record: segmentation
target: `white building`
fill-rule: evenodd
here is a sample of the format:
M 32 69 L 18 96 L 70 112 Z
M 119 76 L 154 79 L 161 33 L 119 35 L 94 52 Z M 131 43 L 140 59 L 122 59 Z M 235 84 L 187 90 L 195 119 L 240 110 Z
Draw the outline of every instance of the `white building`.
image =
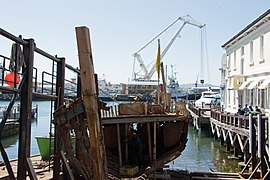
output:
M 258 106 L 268 112 L 270 111 L 270 10 L 269 10 L 256 19 L 222 46 L 226 51 L 226 55 L 222 59 L 222 69 L 221 67 L 222 80 L 221 84 L 225 84 L 224 92 L 224 97 L 225 111 L 232 112 L 237 112 L 239 103 L 243 106 L 246 104 L 253 106 L 253 107 Z

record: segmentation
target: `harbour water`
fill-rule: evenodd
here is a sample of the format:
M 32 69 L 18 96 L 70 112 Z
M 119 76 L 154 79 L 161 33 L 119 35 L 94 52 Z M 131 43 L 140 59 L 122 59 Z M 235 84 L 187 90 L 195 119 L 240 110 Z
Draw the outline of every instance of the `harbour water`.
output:
M 238 166 L 239 160 L 234 159 L 230 158 L 234 154 L 231 152 L 227 152 L 226 147 L 220 145 L 220 141 L 214 140 L 214 138 L 210 136 L 210 131 L 207 129 L 203 129 L 196 133 L 192 126 L 189 126 L 188 141 L 186 147 L 181 156 L 169 164 L 170 168 L 174 169 L 187 170 L 190 172 L 208 172 L 212 171 L 217 172 L 230 172 L 232 173 L 241 171 Z
M 195 132 L 191 126 L 189 128 L 188 140 L 187 145 L 181 156 L 169 164 L 171 168 L 176 169 L 187 170 L 191 172 L 196 171 L 210 171 L 233 172 L 237 172 L 241 171 L 237 168 L 238 160 L 232 160 L 227 157 L 232 156 L 232 152 L 226 152 L 226 148 L 221 146 L 219 141 L 215 141 L 210 135 L 208 130 L 203 130 L 199 133 Z M 48 136 L 50 127 L 50 111 L 51 103 L 48 101 L 34 101 L 32 106 L 38 105 L 38 111 L 37 118 L 32 121 L 32 130 L 31 135 L 32 139 L 31 144 L 31 154 L 39 154 L 38 146 L 34 137 L 37 136 Z M 14 136 L 2 141 L 5 148 L 10 159 L 16 159 L 18 151 L 18 136 Z M 10 101 L 1 101 L 0 106 L 7 105 Z

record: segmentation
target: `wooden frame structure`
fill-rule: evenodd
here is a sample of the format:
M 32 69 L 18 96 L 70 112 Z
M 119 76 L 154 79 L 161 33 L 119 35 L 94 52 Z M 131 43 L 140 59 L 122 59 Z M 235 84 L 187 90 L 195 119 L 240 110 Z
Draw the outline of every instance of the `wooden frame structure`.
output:
M 40 98 L 49 100 L 54 102 L 54 108 L 56 109 L 64 102 L 64 92 L 65 70 L 66 68 L 78 74 L 79 70 L 65 63 L 65 59 L 50 55 L 50 54 L 36 47 L 35 41 L 32 39 L 22 39 L 22 36 L 17 37 L 6 31 L 0 28 L 0 35 L 10 40 L 16 44 L 15 65 L 15 74 L 19 73 L 17 69 L 17 59 L 18 48 L 23 47 L 23 53 L 25 65 L 22 70 L 21 74 L 22 78 L 19 85 L 15 83 L 13 87 L 7 87 L 3 86 L 6 80 L 4 80 L 4 72 L 9 71 L 6 67 L 7 63 L 6 61 L 11 59 L 1 55 L 3 59 L 3 65 L 1 68 L 2 73 L 0 91 L 3 92 L 13 94 L 6 112 L 0 124 L 0 134 L 3 129 L 7 120 L 9 114 L 19 94 L 20 96 L 20 119 L 19 124 L 20 128 L 19 133 L 18 167 L 17 174 L 15 175 L 10 164 L 9 159 L 1 142 L 2 137 L 0 136 L 0 150 L 8 172 L 10 179 L 26 179 L 27 173 L 30 179 L 37 179 L 30 157 L 31 128 L 32 108 L 32 98 Z M 52 62 L 56 62 L 56 68 L 55 72 L 49 73 L 52 76 L 52 89 L 56 89 L 56 92 L 51 92 L 51 94 L 47 94 L 42 92 L 37 92 L 37 69 L 33 67 L 34 61 L 34 54 L 37 53 Z M 61 165 L 60 163 L 61 153 L 59 150 L 60 142 L 56 140 L 55 143 L 56 150 L 54 158 L 54 178 L 58 180 Z M 55 129 L 55 135 L 59 134 L 57 126 Z M 53 82 L 54 76 L 57 78 L 56 83 Z M 17 76 L 14 76 L 14 82 L 17 82 L 16 80 Z M 80 86 L 77 87 L 79 94 L 80 92 Z M 78 76 L 78 85 L 80 81 Z
M 235 156 L 241 155 L 246 165 L 240 174 L 245 175 L 244 173 L 248 168 L 251 164 L 251 173 L 248 178 L 259 177 L 263 179 L 269 178 L 270 169 L 269 166 L 269 149 L 270 147 L 268 142 L 270 135 L 269 129 L 270 125 L 269 117 L 263 116 L 260 114 L 256 114 L 250 113 L 248 116 L 235 114 L 226 113 L 211 109 L 204 110 L 209 112 L 208 116 L 202 114 L 203 110 L 198 108 L 196 108 L 189 104 L 189 109 L 193 114 L 193 121 L 195 122 L 197 117 L 203 117 L 209 119 L 211 133 L 215 138 L 220 140 L 222 145 L 226 145 L 228 151 L 233 148 Z M 260 171 L 258 176 L 258 170 Z

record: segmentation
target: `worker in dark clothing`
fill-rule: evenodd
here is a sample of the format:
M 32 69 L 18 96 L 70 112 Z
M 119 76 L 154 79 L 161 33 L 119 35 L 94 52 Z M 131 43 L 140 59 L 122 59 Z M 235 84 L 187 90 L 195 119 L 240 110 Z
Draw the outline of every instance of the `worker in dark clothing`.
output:
M 243 110 L 246 115 L 249 111 L 250 111 L 248 107 L 247 106 L 249 105 L 245 104 L 245 106 Z
M 257 107 L 259 106 L 255 106 L 255 110 L 256 112 L 261 113 L 261 110 Z
M 245 112 L 244 111 L 241 106 L 240 104 L 238 110 L 238 115 L 244 115 Z
M 132 165 L 138 165 L 140 166 L 142 162 L 141 162 L 142 160 L 141 155 L 142 149 L 142 145 L 141 141 L 136 133 L 135 133 L 131 134 L 131 135 L 128 140 L 129 150 L 129 163 Z
M 254 111 L 251 105 L 250 104 L 249 108 L 251 112 Z

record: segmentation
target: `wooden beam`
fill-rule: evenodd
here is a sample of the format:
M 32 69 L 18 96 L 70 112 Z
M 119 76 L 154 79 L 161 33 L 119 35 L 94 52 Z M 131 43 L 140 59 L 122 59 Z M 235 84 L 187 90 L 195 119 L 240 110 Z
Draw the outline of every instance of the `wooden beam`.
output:
M 152 164 L 152 145 L 151 141 L 152 143 L 151 138 L 151 133 L 150 122 L 148 122 L 147 125 L 148 138 L 148 142 L 149 154 L 149 159 Z
M 267 168 L 266 163 L 264 159 L 265 155 L 266 157 L 265 144 L 266 140 L 265 135 L 265 130 L 266 132 L 265 125 L 265 120 L 262 119 L 262 115 L 260 114 L 257 115 L 258 125 L 258 157 L 260 158 L 261 162 L 262 162 L 260 167 L 261 171 L 260 174 L 261 172 L 261 177 L 263 177 L 267 172 Z
M 216 124 L 216 127 L 217 137 L 220 138 L 220 133 L 221 135 L 220 130 L 220 126 L 219 128 Z
M 242 140 L 239 134 L 237 134 L 239 144 L 242 151 L 243 152 L 244 151 L 244 147 L 242 141 Z
M 227 139 L 227 133 L 226 135 L 225 130 L 226 129 L 222 128 L 223 140 L 226 141 Z
M 93 56 L 91 46 L 89 29 L 86 27 L 76 27 L 76 34 L 78 51 L 79 57 L 80 71 L 82 90 L 82 95 L 86 113 L 86 118 L 88 123 L 89 129 L 90 139 L 89 137 L 90 143 L 91 151 L 90 157 L 92 157 L 92 163 L 93 179 L 98 180 L 103 180 L 108 178 L 107 165 L 106 155 L 104 141 L 103 137 L 103 133 L 101 130 L 101 125 L 98 113 L 98 98 L 96 92 L 96 88 L 94 75 Z
M 35 171 L 33 167 L 32 162 L 30 158 L 26 158 L 27 167 L 28 171 L 28 176 L 29 176 L 31 180 L 38 180 L 37 175 L 36 177 Z
M 65 58 L 58 58 L 59 60 L 57 63 L 57 68 L 56 91 L 57 101 L 54 102 L 54 110 L 56 110 L 63 104 L 64 100 L 64 89 L 65 71 Z M 55 122 L 54 135 L 55 136 L 54 143 L 54 158 L 53 166 L 54 164 L 53 171 L 53 179 L 59 179 L 61 168 L 60 160 L 61 142 L 60 137 L 61 139 L 60 130 L 60 125 L 56 123 Z
M 127 165 L 128 162 L 128 123 L 125 123 L 125 161 Z
M 106 118 L 102 118 L 101 122 L 103 126 L 104 125 L 109 124 L 114 124 L 135 123 L 140 123 L 153 122 L 157 122 L 178 121 L 186 121 L 186 117 L 181 118 L 174 116 L 167 116 L 169 117 L 161 116 L 156 116 L 153 115 L 149 116 L 123 116 Z
M 18 150 L 19 148 L 18 157 L 18 169 L 17 178 L 20 179 L 26 179 L 26 173 L 27 169 L 26 158 L 30 157 L 31 135 L 31 123 L 32 117 L 31 119 L 32 109 L 32 89 L 33 75 L 34 53 L 34 40 L 29 38 L 28 43 L 28 44 L 23 46 L 23 50 L 25 63 L 27 65 L 22 69 L 23 73 L 26 76 L 25 81 L 22 86 L 20 106 L 20 122 L 19 141 L 19 145 Z
M 234 143 L 234 140 L 232 134 L 230 130 L 228 130 L 230 141 L 230 142 L 233 147 Z
M 153 173 L 153 179 L 156 180 L 156 159 L 157 161 L 156 157 L 157 159 L 156 154 L 157 146 L 156 142 L 157 143 L 156 139 L 157 133 L 157 124 L 158 123 L 154 122 L 154 135 L 153 139 L 154 137 L 153 148 L 153 159 L 154 169 L 155 169 Z
M 118 148 L 119 162 L 120 167 L 122 167 L 122 157 L 121 148 L 120 133 L 120 128 L 118 123 L 117 126 L 117 134 Z
M 249 143 L 250 141 L 250 145 L 251 161 L 252 171 L 256 170 L 255 169 L 256 163 L 257 162 L 256 155 L 256 135 L 255 124 L 255 120 L 250 112 L 249 117 L 249 126 L 250 138 Z
M 73 175 L 72 171 L 68 163 L 68 160 L 65 155 L 63 151 L 61 149 L 60 153 L 61 157 L 63 161 L 62 160 L 63 164 L 63 165 L 67 172 L 68 177 L 70 180 L 74 180 L 75 179 Z
M 162 61 L 160 65 L 161 67 L 161 72 L 163 83 L 163 96 L 164 106 L 164 110 L 167 110 L 168 108 L 167 92 L 166 89 L 167 89 L 166 86 L 166 81 L 164 73 L 164 68 L 163 63 Z

